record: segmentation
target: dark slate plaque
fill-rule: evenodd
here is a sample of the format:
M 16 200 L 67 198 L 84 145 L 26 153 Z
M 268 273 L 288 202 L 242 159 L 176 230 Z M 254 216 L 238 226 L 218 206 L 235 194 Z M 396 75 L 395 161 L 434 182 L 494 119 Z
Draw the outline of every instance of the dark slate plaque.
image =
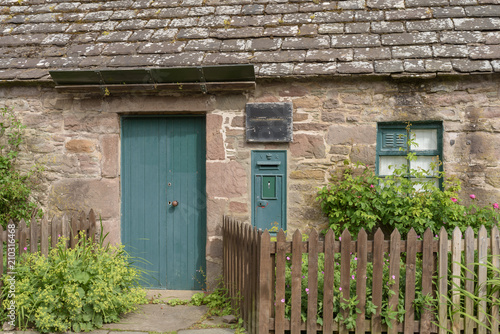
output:
M 293 123 L 293 108 L 292 103 L 248 103 L 246 106 L 246 140 L 249 142 L 291 142 L 293 138 Z

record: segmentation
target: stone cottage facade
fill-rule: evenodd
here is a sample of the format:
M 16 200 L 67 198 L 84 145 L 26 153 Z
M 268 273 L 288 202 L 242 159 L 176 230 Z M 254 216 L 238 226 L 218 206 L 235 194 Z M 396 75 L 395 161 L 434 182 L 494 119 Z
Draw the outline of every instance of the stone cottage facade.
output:
M 445 173 L 461 178 L 464 196 L 472 192 L 485 203 L 500 201 L 500 5 L 498 0 L 352 0 L 326 1 L 304 0 L 118 0 L 114 1 L 6 0 L 0 4 L 0 85 L 1 105 L 12 107 L 26 126 L 26 140 L 20 160 L 21 167 L 37 162 L 45 167 L 41 186 L 36 195 L 44 210 L 53 216 L 92 208 L 99 213 L 112 242 L 123 242 L 124 220 L 123 192 L 124 178 L 124 120 L 131 116 L 200 116 L 204 125 L 205 181 L 201 206 L 206 217 L 203 242 L 203 264 L 210 281 L 221 272 L 222 255 L 221 220 L 223 215 L 230 215 L 251 223 L 257 206 L 264 208 L 267 204 L 252 201 L 256 185 L 252 152 L 285 152 L 285 177 L 263 182 L 263 186 L 276 182 L 286 187 L 284 225 L 289 231 L 325 226 L 326 220 L 315 201 L 316 192 L 346 160 L 359 161 L 381 171 L 382 155 L 376 143 L 385 124 L 426 123 L 438 126 L 439 153 Z M 215 89 L 197 83 L 188 90 L 189 83 L 178 82 L 176 89 L 159 90 L 155 84 L 113 86 L 73 82 L 72 89 L 64 89 L 48 71 L 75 71 L 75 79 L 93 71 L 126 74 L 132 69 L 202 68 L 219 65 L 226 69 L 235 65 L 252 65 L 255 77 L 244 85 L 227 81 Z M 273 108 L 292 105 L 291 138 L 282 142 L 249 140 L 247 107 L 257 103 Z

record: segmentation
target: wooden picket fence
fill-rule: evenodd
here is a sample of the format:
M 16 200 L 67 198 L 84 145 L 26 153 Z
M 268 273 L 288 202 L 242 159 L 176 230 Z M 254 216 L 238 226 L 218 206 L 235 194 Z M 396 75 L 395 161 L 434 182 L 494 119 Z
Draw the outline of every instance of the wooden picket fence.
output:
M 34 218 L 32 219 L 29 228 L 24 220 L 15 223 L 15 242 L 18 247 L 19 256 L 28 251 L 32 253 L 39 251 L 44 255 L 48 255 L 49 247 L 55 247 L 60 237 L 64 237 L 68 239 L 67 246 L 73 248 L 77 244 L 79 232 L 84 231 L 86 236 L 94 236 L 95 239 L 97 229 L 96 216 L 92 209 L 87 216 L 83 211 L 80 214 L 69 217 L 66 214 L 60 218 L 54 217 L 49 221 L 47 216 L 43 217 L 39 222 Z M 8 229 L 4 230 L 0 225 L 0 244 L 4 250 L 3 246 L 7 244 L 9 236 Z M 0 263 L 3 263 L 4 256 L 8 256 L 2 251 L 0 253 Z M 0 277 L 4 272 L 4 268 L 0 264 Z
M 459 229 L 455 229 L 451 241 L 443 228 L 437 237 L 428 229 L 420 240 L 413 229 L 408 233 L 406 241 L 401 239 L 400 233 L 396 229 L 391 235 L 389 240 L 385 240 L 381 229 L 376 232 L 373 240 L 367 240 L 367 235 L 362 229 L 355 241 L 347 230 L 337 239 L 330 230 L 321 241 L 317 232 L 313 230 L 304 242 L 299 230 L 294 233 L 291 242 L 287 241 L 283 231 L 279 231 L 273 242 L 268 231 L 262 231 L 224 216 L 223 227 L 224 283 L 233 302 L 233 307 L 238 309 L 248 331 L 252 334 L 283 333 L 288 330 L 293 334 L 306 330 L 310 333 L 349 333 L 344 324 L 335 322 L 333 316 L 333 294 L 340 290 L 344 299 L 350 299 L 350 264 L 352 253 L 357 259 L 356 290 L 359 312 L 354 331 L 358 334 L 371 333 L 434 333 L 445 334 L 449 330 L 457 334 L 486 334 L 486 328 L 478 325 L 469 317 L 461 317 L 458 312 L 451 312 L 452 318 L 448 318 L 448 301 L 445 297 L 450 294 L 454 305 L 460 305 L 460 294 L 454 289 L 448 291 L 450 287 L 459 286 L 474 294 L 476 288 L 480 297 L 486 294 L 487 267 L 473 263 L 483 263 L 488 254 L 492 255 L 492 264 L 499 269 L 500 237 L 497 227 L 491 229 L 489 238 L 484 226 L 480 229 L 476 239 L 470 226 L 463 236 Z M 390 289 L 395 292 L 389 297 L 388 304 L 393 310 L 398 304 L 400 281 L 405 280 L 405 311 L 403 323 L 391 320 L 391 326 L 383 325 L 380 312 L 383 293 L 383 261 L 389 259 L 389 275 L 394 278 Z M 422 272 L 421 289 L 423 295 L 438 296 L 438 310 L 423 309 L 420 320 L 415 320 L 415 305 L 416 263 L 417 253 L 421 253 Z M 484 301 L 478 304 L 477 316 L 480 323 L 491 325 L 491 334 L 498 334 L 499 316 L 498 304 L 488 308 Z M 301 322 L 301 263 L 303 253 L 308 255 L 308 278 L 307 323 Z M 318 289 L 318 253 L 324 253 L 323 326 L 316 324 Z M 367 297 L 366 276 L 368 260 L 373 263 L 373 273 L 371 291 L 372 302 L 377 306 L 376 313 L 366 320 L 365 308 Z M 285 297 L 285 272 L 287 256 L 291 257 L 291 320 L 285 318 L 285 305 L 282 301 Z M 340 286 L 334 287 L 334 253 L 340 253 Z M 465 300 L 465 314 L 474 314 L 473 300 L 462 296 Z M 400 264 L 401 256 L 406 259 L 406 277 L 400 277 Z M 465 280 L 460 278 L 463 252 L 464 264 L 470 271 L 465 273 Z M 488 317 L 483 310 L 489 309 Z M 478 275 L 473 279 L 474 269 Z M 451 252 L 451 262 L 447 259 Z M 345 309 L 343 316 L 348 316 Z

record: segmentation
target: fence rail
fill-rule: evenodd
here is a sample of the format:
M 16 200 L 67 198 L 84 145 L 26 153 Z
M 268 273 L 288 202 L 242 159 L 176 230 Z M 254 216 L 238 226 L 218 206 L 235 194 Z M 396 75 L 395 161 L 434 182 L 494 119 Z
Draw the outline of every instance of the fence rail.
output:
M 477 290 L 480 298 L 486 294 L 487 267 L 476 263 L 484 263 L 488 255 L 492 255 L 492 263 L 495 268 L 500 268 L 500 235 L 496 227 L 491 230 L 489 239 L 486 229 L 481 226 L 476 239 L 470 226 L 463 235 L 457 227 L 449 241 L 447 231 L 442 229 L 437 237 L 428 229 L 420 239 L 413 229 L 407 234 L 407 240 L 401 240 L 400 233 L 396 230 L 392 233 L 389 240 L 385 240 L 381 229 L 376 232 L 373 240 L 368 241 L 366 233 L 362 230 L 354 241 L 349 231 L 344 231 L 339 238 L 330 230 L 321 241 L 314 229 L 304 242 L 302 233 L 295 231 L 291 241 L 286 241 L 284 232 L 279 230 L 273 242 L 268 231 L 264 232 L 224 216 L 223 225 L 224 282 L 233 301 L 233 307 L 238 308 L 249 333 L 283 333 L 288 329 L 293 334 L 305 330 L 309 333 L 328 333 L 337 332 L 344 334 L 349 332 L 344 323 L 334 321 L 333 306 L 334 293 L 340 294 L 345 301 L 350 298 L 351 265 L 352 257 L 356 257 L 356 290 L 358 314 L 354 331 L 358 334 L 369 333 L 445 333 L 449 330 L 459 334 L 486 333 L 486 327 L 478 326 L 470 317 L 460 317 L 455 306 L 449 307 L 446 296 L 450 295 L 454 305 L 459 305 L 461 296 L 455 288 L 449 291 L 449 287 L 458 286 L 473 294 Z M 384 261 L 389 261 L 389 275 L 392 279 L 389 289 L 394 292 L 386 301 L 389 309 L 395 310 L 399 301 L 399 290 L 404 285 L 404 321 L 400 323 L 395 319 L 390 320 L 390 327 L 382 323 L 381 311 L 383 300 L 383 271 Z M 474 312 L 472 299 L 464 296 L 465 312 L 471 315 L 477 312 L 479 323 L 489 323 L 492 334 L 498 334 L 499 316 L 498 305 L 486 305 L 484 301 L 479 302 Z M 415 319 L 416 270 L 422 273 L 420 289 L 423 295 L 433 295 L 438 297 L 438 311 L 423 308 L 419 321 Z M 324 256 L 323 293 L 323 323 L 321 327 L 316 321 L 318 294 L 318 256 L 321 252 Z M 308 263 L 307 294 L 307 322 L 301 321 L 302 267 L 302 255 L 307 256 Z M 291 285 L 287 293 L 285 283 L 287 257 L 291 258 Z M 377 311 L 368 318 L 365 312 L 368 290 L 372 301 Z M 372 284 L 367 288 L 366 279 L 368 262 L 373 265 Z M 291 296 L 290 319 L 285 319 L 285 300 L 287 294 Z M 405 259 L 405 276 L 400 277 L 400 260 Z M 334 287 L 334 275 L 340 270 L 340 282 Z M 340 254 L 340 269 L 335 265 L 334 254 Z M 462 258 L 466 268 L 465 279 L 462 279 Z M 345 319 L 348 309 L 339 311 Z M 422 268 L 416 268 L 418 258 Z M 497 270 L 489 275 L 497 275 Z
M 86 236 L 95 236 L 97 227 L 96 220 L 96 215 L 92 209 L 87 216 L 84 212 L 69 218 L 66 214 L 61 218 L 54 217 L 50 222 L 46 215 L 39 221 L 33 218 L 28 227 L 24 219 L 16 223 L 10 222 L 10 224 L 15 224 L 15 235 L 14 239 L 17 246 L 19 255 L 29 252 L 34 253 L 39 251 L 44 255 L 48 255 L 49 247 L 55 247 L 60 237 L 64 237 L 68 240 L 66 245 L 72 248 L 79 242 L 77 237 L 80 231 L 84 231 Z M 0 242 L 4 250 L 4 245 L 8 243 L 9 235 L 8 230 L 4 230 L 0 225 Z M 0 252 L 0 263 L 3 263 L 4 251 Z M 0 267 L 0 277 L 4 271 L 3 264 Z

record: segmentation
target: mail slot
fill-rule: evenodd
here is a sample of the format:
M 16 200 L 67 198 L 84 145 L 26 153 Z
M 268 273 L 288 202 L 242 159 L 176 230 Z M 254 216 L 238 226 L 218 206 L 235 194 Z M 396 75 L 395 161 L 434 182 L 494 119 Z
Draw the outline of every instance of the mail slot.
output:
M 252 163 L 252 224 L 258 228 L 263 229 L 267 229 L 271 232 L 276 232 L 280 229 L 286 230 L 286 151 L 280 150 L 254 150 L 251 155 Z

